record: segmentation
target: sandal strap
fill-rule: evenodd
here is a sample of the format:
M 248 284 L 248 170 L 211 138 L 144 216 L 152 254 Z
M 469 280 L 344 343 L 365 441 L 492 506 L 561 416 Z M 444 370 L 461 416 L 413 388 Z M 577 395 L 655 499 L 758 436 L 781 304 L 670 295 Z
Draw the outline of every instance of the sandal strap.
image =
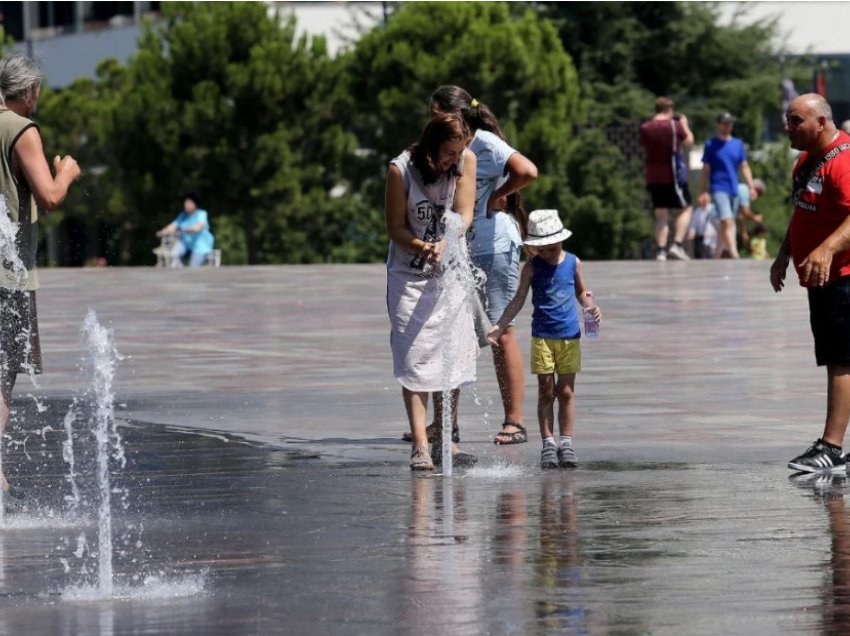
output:
M 513 435 L 521 432 L 523 433 L 527 432 L 525 426 L 519 423 L 506 419 L 502 424 L 503 430 L 507 426 L 512 426 L 520 430 L 513 433 L 498 433 L 504 435 Z

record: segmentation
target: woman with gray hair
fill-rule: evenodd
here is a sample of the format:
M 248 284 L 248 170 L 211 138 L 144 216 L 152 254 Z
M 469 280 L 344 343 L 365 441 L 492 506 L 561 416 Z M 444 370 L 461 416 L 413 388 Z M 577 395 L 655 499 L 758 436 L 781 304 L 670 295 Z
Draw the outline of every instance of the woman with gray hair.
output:
M 35 297 L 38 281 L 35 269 L 38 238 L 38 208 L 47 211 L 56 208 L 64 199 L 70 186 L 79 176 L 81 171 L 76 161 L 70 156 L 53 158 L 53 175 L 46 160 L 38 127 L 31 119 L 40 96 L 42 74 L 37 63 L 29 58 L 16 55 L 0 60 L 0 255 L 2 259 L 0 266 L 0 440 L 8 422 L 11 397 L 18 373 L 36 374 L 41 372 L 41 354 L 39 341 Z M 0 472 L 0 489 L 9 492 L 9 485 L 4 475 Z

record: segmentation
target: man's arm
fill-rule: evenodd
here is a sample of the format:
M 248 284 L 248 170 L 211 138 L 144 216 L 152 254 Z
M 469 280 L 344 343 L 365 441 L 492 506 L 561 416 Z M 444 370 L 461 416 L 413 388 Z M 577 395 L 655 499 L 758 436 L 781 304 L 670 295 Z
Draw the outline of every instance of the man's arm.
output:
M 678 117 L 686 137 L 681 141 L 682 145 L 691 146 L 694 142 L 694 135 L 689 127 L 687 118 L 683 113 Z
M 787 271 L 787 268 L 791 258 L 790 235 L 791 231 L 789 222 L 789 226 L 787 229 L 776 258 L 771 266 L 770 273 L 770 278 L 771 284 L 775 292 L 779 292 L 783 289 Z
M 823 286 L 828 282 L 829 278 L 832 260 L 836 253 L 850 249 L 850 213 L 838 228 L 800 263 L 802 270 L 801 280 L 811 285 Z
M 41 138 L 36 127 L 30 127 L 19 138 L 14 147 L 13 154 L 22 174 L 28 183 L 39 208 L 45 211 L 51 210 L 59 206 L 65 197 L 71 184 L 80 176 L 81 171 L 75 159 L 69 156 L 61 158 L 55 157 L 53 163 L 55 178 L 51 173 L 45 157 Z
M 751 202 L 756 200 L 759 196 L 758 192 L 755 188 L 753 180 L 752 173 L 747 161 L 745 159 L 740 166 L 741 171 L 745 181 L 749 189 L 750 193 Z

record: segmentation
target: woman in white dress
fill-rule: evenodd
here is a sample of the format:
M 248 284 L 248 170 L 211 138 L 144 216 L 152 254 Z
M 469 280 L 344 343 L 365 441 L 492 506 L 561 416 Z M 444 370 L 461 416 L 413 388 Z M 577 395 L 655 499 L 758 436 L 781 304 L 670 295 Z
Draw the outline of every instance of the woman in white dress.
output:
M 474 382 L 478 347 L 467 290 L 457 283 L 457 271 L 469 265 L 464 235 L 472 220 L 475 197 L 476 158 L 466 147 L 471 135 L 462 118 L 452 114 L 441 114 L 428 121 L 419 141 L 392 161 L 387 176 L 385 207 L 386 225 L 390 241 L 387 269 L 387 301 L 390 320 L 394 375 L 401 385 L 412 436 L 411 470 L 429 470 L 434 468 L 425 429 L 429 393 L 452 391 L 455 396 L 461 385 Z M 474 463 L 474 457 L 455 448 L 454 462 Z M 451 259 L 443 258 L 450 251 Z

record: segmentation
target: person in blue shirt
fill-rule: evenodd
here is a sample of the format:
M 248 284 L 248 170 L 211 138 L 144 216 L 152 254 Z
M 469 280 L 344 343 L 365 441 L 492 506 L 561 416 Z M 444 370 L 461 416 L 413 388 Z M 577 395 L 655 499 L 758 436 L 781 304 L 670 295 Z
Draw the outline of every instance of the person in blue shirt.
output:
M 200 200 L 197 194 L 190 192 L 185 195 L 184 208 L 173 221 L 156 233 L 157 238 L 170 234 L 179 234 L 179 239 L 176 248 L 176 266 L 180 267 L 187 263 L 189 267 L 199 267 L 205 265 L 214 248 L 214 237 L 210 230 L 207 211 L 200 208 Z
M 732 135 L 735 119 L 731 113 L 723 112 L 717 118 L 717 135 L 706 143 L 702 159 L 703 163 L 699 201 L 700 207 L 706 207 L 713 201 L 720 221 L 716 257 L 721 258 L 726 254 L 732 258 L 738 259 L 735 216 L 739 205 L 739 185 L 738 176 L 739 168 L 749 190 L 752 202 L 757 199 L 758 193 L 754 184 L 743 141 Z
M 556 210 L 535 210 L 529 215 L 527 236 L 524 242 L 530 257 L 522 268 L 517 292 L 487 336 L 492 346 L 499 346 L 499 336 L 509 326 L 524 304 L 530 289 L 534 308 L 532 321 L 531 371 L 538 376 L 538 417 L 543 446 L 541 453 L 541 468 L 575 468 L 578 460 L 572 445 L 575 415 L 574 393 L 576 374 L 581 370 L 580 323 L 576 300 L 582 306 L 582 310 L 601 322 L 601 310 L 594 303 L 585 283 L 580 259 L 563 249 L 562 242 L 572 234 L 563 225 Z M 554 441 L 554 402 L 558 400 L 559 445 Z

